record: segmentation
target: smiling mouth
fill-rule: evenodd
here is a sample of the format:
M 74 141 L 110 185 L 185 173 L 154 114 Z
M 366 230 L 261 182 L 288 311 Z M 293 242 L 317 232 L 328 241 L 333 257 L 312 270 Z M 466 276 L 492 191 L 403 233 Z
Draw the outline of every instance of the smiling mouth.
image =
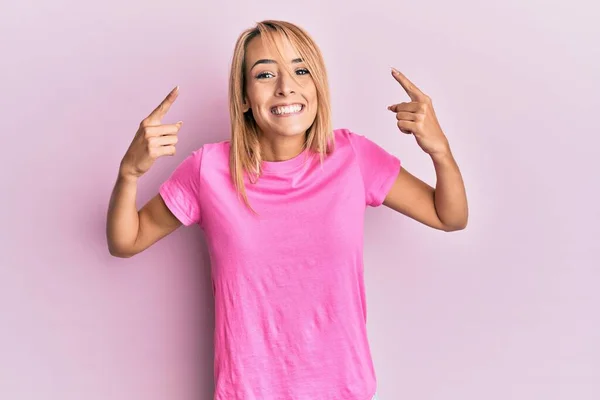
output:
M 271 108 L 271 113 L 278 116 L 284 116 L 297 114 L 303 111 L 305 107 L 304 105 L 300 104 L 292 104 L 294 105 L 275 107 Z

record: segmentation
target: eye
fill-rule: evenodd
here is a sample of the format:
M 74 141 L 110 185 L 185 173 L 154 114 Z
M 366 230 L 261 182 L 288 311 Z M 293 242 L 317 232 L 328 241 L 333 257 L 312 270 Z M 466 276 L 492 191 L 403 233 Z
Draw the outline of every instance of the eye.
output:
M 269 72 L 263 72 L 259 74 L 255 77 L 258 79 L 264 79 L 268 77 L 268 75 L 273 76 L 273 74 Z
M 259 73 L 256 77 L 256 79 L 265 79 L 270 78 L 274 76 L 275 75 L 270 72 L 261 72 L 263 73 Z M 295 71 L 297 75 L 307 75 L 311 73 L 305 68 L 300 68 Z

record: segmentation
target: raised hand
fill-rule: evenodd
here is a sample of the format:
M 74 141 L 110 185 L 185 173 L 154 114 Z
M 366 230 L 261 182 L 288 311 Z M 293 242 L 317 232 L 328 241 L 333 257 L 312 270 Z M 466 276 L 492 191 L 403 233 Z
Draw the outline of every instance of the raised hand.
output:
M 405 102 L 392 105 L 387 108 L 396 114 L 397 125 L 401 132 L 408 134 L 413 134 L 417 142 L 423 151 L 431 155 L 450 151 L 448 141 L 442 130 L 435 113 L 432 103 L 431 98 L 425 94 L 404 75 L 396 69 L 392 68 L 392 75 L 403 88 L 411 99 L 411 102 Z
M 178 96 L 179 91 L 179 87 L 175 87 L 153 112 L 148 115 L 140 124 L 140 126 L 134 138 L 121 162 L 120 169 L 120 173 L 122 176 L 138 178 L 148 171 L 158 157 L 167 155 L 171 156 L 175 154 L 175 145 L 178 140 L 177 135 L 184 121 L 180 121 L 174 124 L 168 124 L 162 125 L 162 120 Z

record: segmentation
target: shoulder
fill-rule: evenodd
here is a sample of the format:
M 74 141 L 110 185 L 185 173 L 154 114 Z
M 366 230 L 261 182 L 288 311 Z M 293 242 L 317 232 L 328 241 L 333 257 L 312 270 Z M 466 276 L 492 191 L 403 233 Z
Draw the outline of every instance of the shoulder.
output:
M 333 130 L 333 134 L 336 145 L 340 145 L 342 146 L 351 144 L 349 142 L 354 134 L 350 129 L 346 128 L 337 128 Z
M 373 142 L 364 135 L 361 134 L 347 128 L 339 128 L 334 130 L 335 147 L 347 148 L 354 152 L 360 152 L 363 147 L 371 145 Z
M 389 163 L 394 169 L 399 160 L 396 156 L 385 149 L 375 141 L 362 134 L 346 129 L 337 129 L 335 134 L 336 140 L 336 148 L 338 143 L 351 149 L 351 152 L 355 158 L 363 168 L 367 168 L 371 166 L 378 166 Z
M 343 148 L 347 148 L 352 150 L 357 134 L 351 130 L 347 128 L 338 128 L 333 130 L 333 135 L 336 149 Z
M 222 162 L 228 163 L 229 153 L 229 140 L 219 141 L 221 142 L 206 143 L 192 151 L 186 158 L 190 161 L 199 166 L 208 164 L 211 165 L 218 165 L 224 163 Z
M 203 144 L 199 149 L 195 150 L 195 154 L 197 152 L 201 153 L 201 157 L 204 159 L 220 159 L 224 158 L 227 159 L 229 155 L 230 140 L 224 140 L 222 141 Z
M 171 180 L 183 180 L 187 179 L 193 181 L 203 176 L 205 171 L 215 170 L 228 167 L 228 158 L 229 150 L 228 141 L 221 141 L 223 142 L 208 143 L 201 146 L 188 152 L 172 173 Z

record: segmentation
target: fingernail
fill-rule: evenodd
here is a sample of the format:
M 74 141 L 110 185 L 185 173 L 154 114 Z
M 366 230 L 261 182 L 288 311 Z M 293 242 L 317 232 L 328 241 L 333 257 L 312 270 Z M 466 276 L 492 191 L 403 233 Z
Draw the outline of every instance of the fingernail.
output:
M 175 87 L 175 92 L 178 92 L 179 90 L 179 85 Z
M 399 71 L 393 67 L 391 67 L 392 73 L 397 74 Z

